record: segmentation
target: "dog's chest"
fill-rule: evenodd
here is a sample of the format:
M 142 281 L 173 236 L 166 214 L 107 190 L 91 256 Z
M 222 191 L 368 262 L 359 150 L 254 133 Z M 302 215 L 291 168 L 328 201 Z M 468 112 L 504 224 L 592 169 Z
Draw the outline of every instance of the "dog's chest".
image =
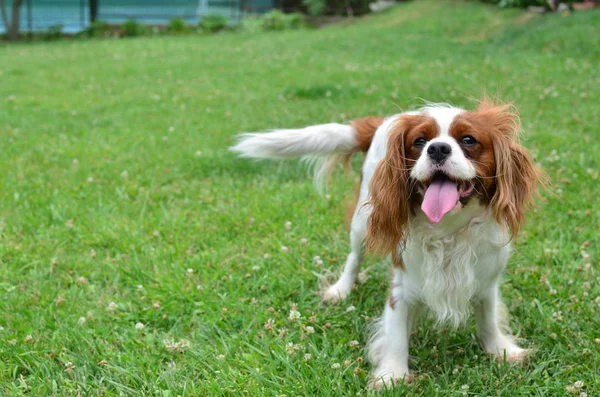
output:
M 454 233 L 442 236 L 431 233 L 418 232 L 409 237 L 403 257 L 408 277 L 422 285 L 430 285 L 429 281 L 433 279 L 443 284 L 454 284 L 458 287 L 463 286 L 472 290 L 477 290 L 479 286 L 487 285 L 501 273 L 506 263 L 510 249 L 508 245 L 502 242 L 503 234 L 500 228 L 494 223 L 485 222 L 468 227 Z

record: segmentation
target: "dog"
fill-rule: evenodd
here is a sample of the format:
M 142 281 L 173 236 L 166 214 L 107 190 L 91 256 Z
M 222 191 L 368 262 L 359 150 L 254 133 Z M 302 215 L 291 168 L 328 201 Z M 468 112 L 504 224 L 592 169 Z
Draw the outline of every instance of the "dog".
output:
M 358 199 L 351 224 L 350 241 L 351 249 L 339 280 L 324 291 L 323 300 L 334 302 L 346 298 L 356 280 L 366 249 L 391 258 L 392 267 L 389 297 L 367 346 L 368 356 L 374 367 L 370 383 L 371 388 L 388 387 L 401 380 L 409 381 L 409 337 L 420 313 L 426 308 L 432 312 L 437 323 L 457 327 L 464 324 L 473 307 L 480 343 L 487 353 L 510 362 L 522 362 L 529 351 L 519 347 L 506 329 L 505 307 L 501 300 L 499 285 L 511 251 L 510 243 L 523 224 L 527 208 L 533 204 L 539 187 L 545 184 L 545 176 L 532 160 L 528 152 L 519 142 L 519 118 L 513 106 L 483 99 L 475 110 L 469 111 L 446 104 L 428 104 L 419 110 L 406 112 L 385 118 L 369 117 L 354 120 L 347 125 L 334 123 L 260 133 L 242 134 L 238 143 L 230 149 L 244 157 L 261 158 L 307 157 L 317 161 L 315 173 L 317 181 L 325 178 L 335 161 L 361 151 L 365 153 Z

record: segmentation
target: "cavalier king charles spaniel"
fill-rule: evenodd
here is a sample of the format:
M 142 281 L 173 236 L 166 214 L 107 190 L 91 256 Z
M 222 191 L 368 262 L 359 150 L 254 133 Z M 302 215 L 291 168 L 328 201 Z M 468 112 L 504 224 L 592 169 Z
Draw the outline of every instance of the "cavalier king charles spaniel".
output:
M 525 214 L 545 177 L 532 161 L 526 149 L 518 143 L 518 117 L 511 105 L 496 105 L 484 99 L 474 112 L 443 104 L 431 104 L 420 109 L 384 118 L 370 117 L 354 120 L 348 126 L 335 123 L 261 133 L 243 134 L 232 150 L 245 157 L 264 158 L 287 158 L 303 156 L 318 160 L 315 175 L 320 180 L 330 172 L 335 161 L 361 151 L 366 153 L 357 203 L 351 223 L 350 241 L 351 249 L 339 280 L 324 290 L 322 299 L 335 302 L 345 298 L 351 291 L 367 249 L 391 257 L 392 268 L 389 295 L 367 347 L 370 360 L 374 366 L 370 387 L 378 388 L 409 377 L 409 338 L 418 316 L 426 308 L 432 312 L 437 323 L 457 327 L 465 322 L 473 307 L 480 341 L 485 352 L 510 362 L 521 362 L 529 351 L 518 346 L 507 330 L 505 307 L 501 300 L 499 285 L 511 251 L 510 242 L 524 222 Z

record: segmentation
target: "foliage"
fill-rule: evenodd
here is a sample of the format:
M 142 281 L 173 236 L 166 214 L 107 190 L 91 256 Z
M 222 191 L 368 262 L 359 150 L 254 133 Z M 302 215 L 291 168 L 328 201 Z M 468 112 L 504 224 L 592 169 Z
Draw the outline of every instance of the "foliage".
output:
M 174 18 L 169 21 L 168 30 L 170 32 L 177 34 L 189 33 L 191 30 L 188 26 L 186 22 L 181 18 Z
M 97 21 L 92 22 L 89 27 L 85 30 L 84 34 L 90 37 L 105 37 L 109 35 L 111 29 L 107 22 L 99 20 L 95 20 Z
M 292 13 L 286 14 L 278 10 L 271 10 L 262 16 L 262 29 L 266 31 L 276 30 L 283 30 L 298 29 L 304 26 L 305 24 L 303 15 L 299 13 Z
M 63 25 L 61 24 L 57 24 L 59 25 L 54 25 L 49 27 L 46 32 L 44 37 L 48 40 L 55 40 L 60 39 L 63 35 Z
M 325 0 L 302 0 L 302 4 L 306 7 L 308 14 L 312 16 L 318 16 L 323 15 L 324 12 L 327 5 L 327 1 Z
M 285 9 L 299 9 L 306 10 L 307 13 L 312 16 L 331 15 L 339 15 L 344 16 L 348 14 L 347 10 L 348 4 L 352 9 L 354 15 L 361 15 L 369 12 L 369 4 L 376 0 L 285 0 Z
M 525 8 L 529 6 L 536 6 L 547 7 L 548 5 L 547 0 L 481 0 L 489 3 L 496 4 L 503 8 L 510 8 L 514 7 Z M 559 2 L 567 3 L 571 3 L 575 0 L 562 0 Z
M 131 37 L 146 35 L 149 31 L 148 27 L 144 24 L 140 23 L 133 19 L 129 19 L 122 24 L 123 31 L 124 37 Z
M 220 15 L 209 15 L 200 17 L 200 22 L 199 27 L 204 31 L 214 33 L 223 30 L 227 27 L 228 20 L 226 16 Z
M 598 115 L 600 68 L 599 11 L 537 17 L 517 9 L 503 10 L 472 1 L 422 1 L 405 2 L 385 13 L 358 20 L 351 25 L 257 35 L 231 34 L 202 37 L 54 42 L 5 46 L 0 52 L 0 176 L 0 395 L 5 396 L 373 396 L 562 396 L 600 396 L 599 348 L 600 282 L 599 205 L 600 135 Z M 368 115 L 387 115 L 423 105 L 419 98 L 473 108 L 470 96 L 480 97 L 485 91 L 515 102 L 520 112 L 524 142 L 556 184 L 516 239 L 502 288 L 514 333 L 536 352 L 525 366 L 508 365 L 486 356 L 476 341 L 473 320 L 461 329 L 436 328 L 426 314 L 416 325 L 410 348 L 415 375 L 412 384 L 377 394 L 365 390 L 371 368 L 364 354 L 369 324 L 383 312 L 389 280 L 386 261 L 371 255 L 365 259 L 366 278 L 344 302 L 334 306 L 319 304 L 320 274 L 339 271 L 350 248 L 343 208 L 352 199 L 362 157 L 357 155 L 347 178 L 341 169 L 334 173 L 327 197 L 317 195 L 301 161 L 276 162 L 240 160 L 227 150 L 237 132 L 341 122 Z M 293 307 L 302 316 L 292 322 L 289 315 Z

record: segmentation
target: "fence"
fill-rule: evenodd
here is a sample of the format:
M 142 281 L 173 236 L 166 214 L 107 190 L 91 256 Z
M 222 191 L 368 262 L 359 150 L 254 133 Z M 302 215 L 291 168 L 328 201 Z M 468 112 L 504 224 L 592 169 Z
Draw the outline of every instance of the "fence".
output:
M 21 32 L 40 32 L 61 25 L 64 33 L 76 33 L 88 27 L 93 20 L 100 20 L 112 24 L 119 24 L 129 19 L 133 19 L 141 23 L 158 25 L 167 23 L 174 18 L 180 18 L 191 24 L 197 24 L 203 16 L 212 15 L 222 15 L 228 17 L 231 23 L 236 23 L 244 15 L 250 13 L 261 13 L 276 7 L 276 0 L 23 0 L 20 17 Z M 10 19 L 10 0 L 6 0 L 7 14 Z M 0 17 L 0 33 L 4 33 L 5 28 Z

